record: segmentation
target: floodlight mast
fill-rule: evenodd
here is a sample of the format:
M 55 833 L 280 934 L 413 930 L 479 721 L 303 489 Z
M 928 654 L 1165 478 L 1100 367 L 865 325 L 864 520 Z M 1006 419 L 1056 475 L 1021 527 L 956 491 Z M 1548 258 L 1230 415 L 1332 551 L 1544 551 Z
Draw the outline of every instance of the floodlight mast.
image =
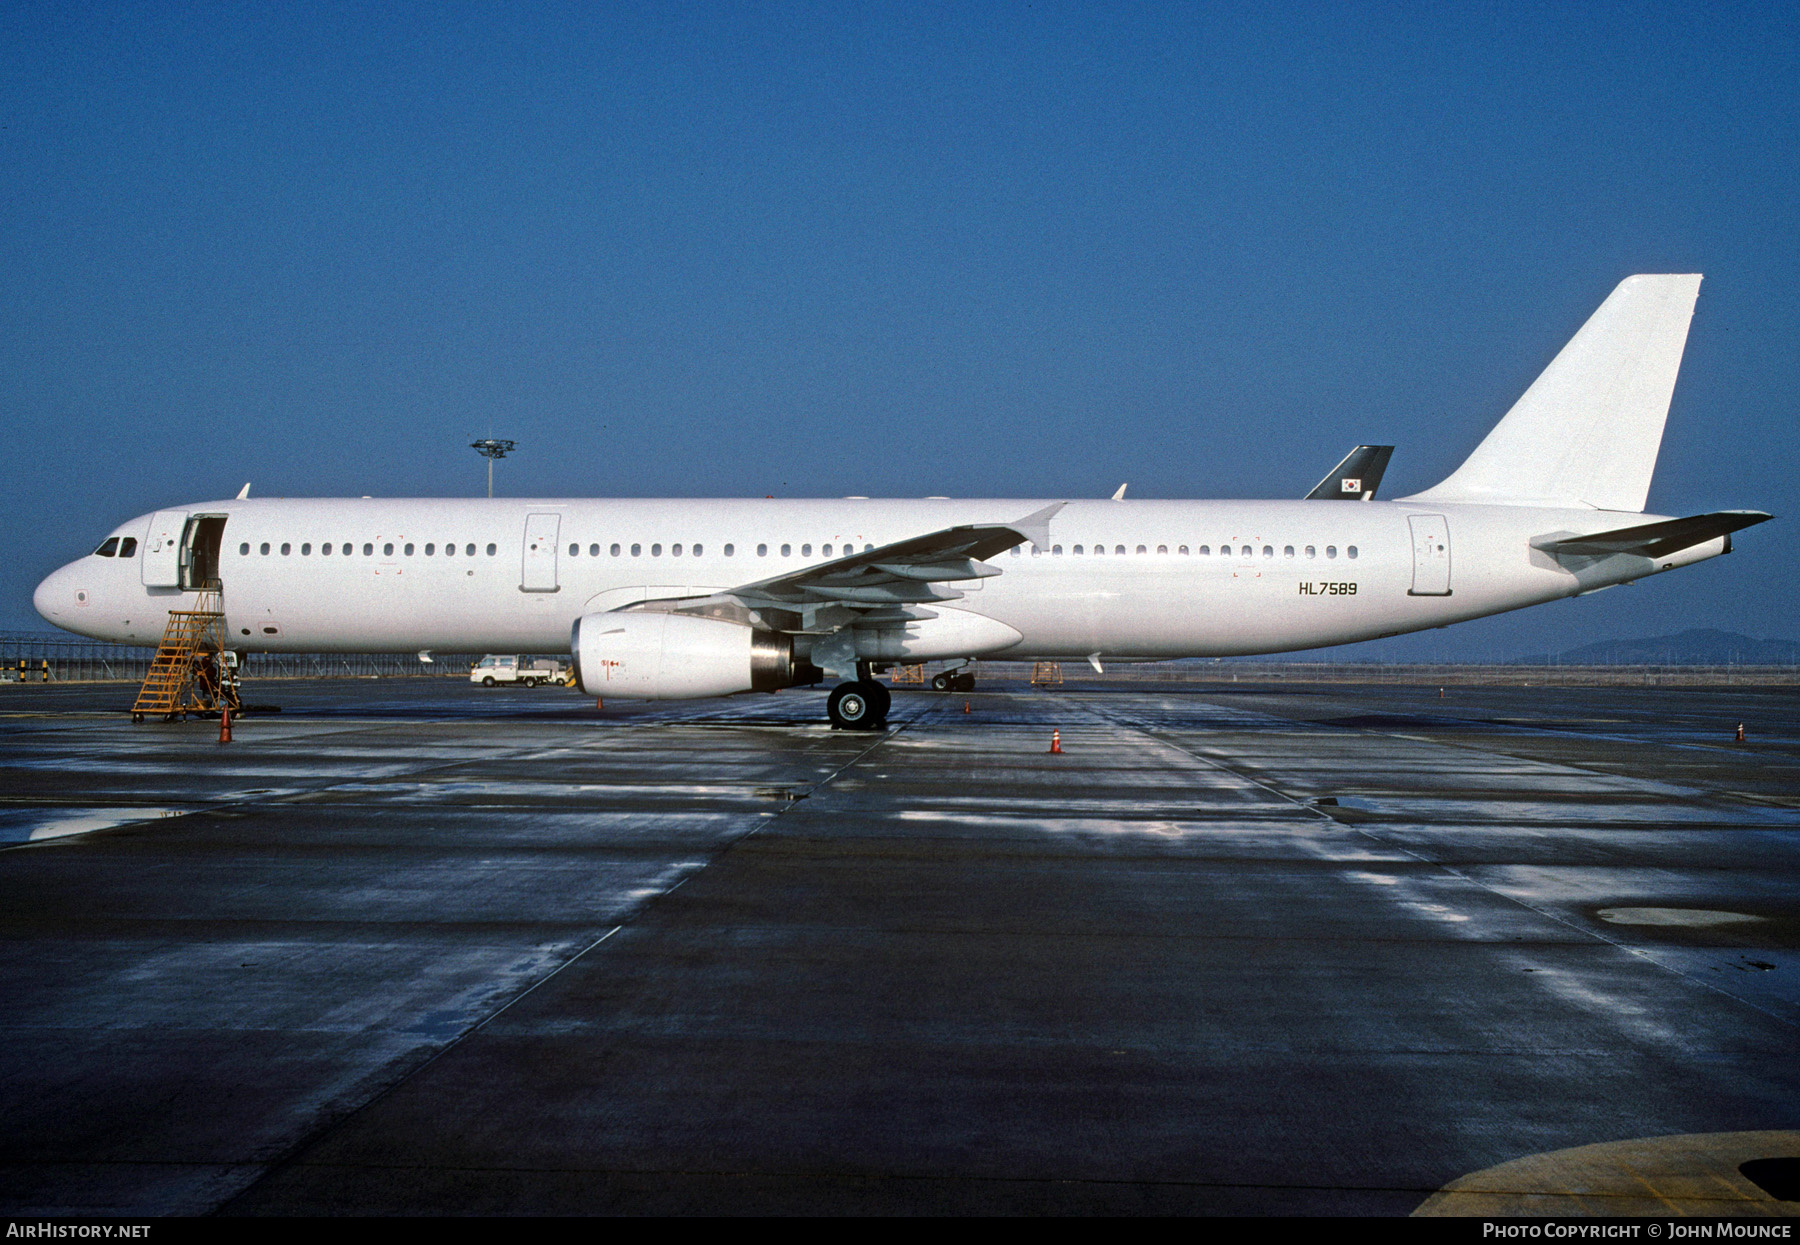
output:
M 470 443 L 470 447 L 474 449 L 488 460 L 488 498 L 493 498 L 493 465 L 495 460 L 502 458 L 515 449 L 515 441 L 489 438 Z

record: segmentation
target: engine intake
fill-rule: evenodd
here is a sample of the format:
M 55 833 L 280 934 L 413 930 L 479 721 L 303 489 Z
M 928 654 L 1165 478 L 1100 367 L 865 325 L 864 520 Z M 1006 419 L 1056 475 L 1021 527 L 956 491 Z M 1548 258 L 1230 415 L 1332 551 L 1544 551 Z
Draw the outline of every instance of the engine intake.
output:
M 671 613 L 635 612 L 585 614 L 572 627 L 571 646 L 580 685 L 588 695 L 657 699 L 703 698 L 747 691 L 775 691 L 807 680 L 812 672 L 805 662 L 795 663 L 791 637 L 731 622 Z

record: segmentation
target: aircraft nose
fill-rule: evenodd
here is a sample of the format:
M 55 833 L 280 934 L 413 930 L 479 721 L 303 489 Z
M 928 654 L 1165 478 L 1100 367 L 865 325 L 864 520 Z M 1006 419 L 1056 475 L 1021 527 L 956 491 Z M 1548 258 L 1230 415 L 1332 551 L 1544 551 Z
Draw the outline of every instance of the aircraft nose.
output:
M 55 625 L 62 626 L 72 613 L 72 593 L 69 588 L 69 567 L 64 567 L 47 576 L 36 588 L 33 598 L 34 607 L 41 617 Z

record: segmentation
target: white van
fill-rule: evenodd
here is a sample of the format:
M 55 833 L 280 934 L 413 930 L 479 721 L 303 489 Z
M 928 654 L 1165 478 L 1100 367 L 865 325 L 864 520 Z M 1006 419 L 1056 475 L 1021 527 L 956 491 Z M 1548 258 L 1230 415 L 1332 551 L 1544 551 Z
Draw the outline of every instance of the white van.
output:
M 534 659 L 524 655 L 487 655 L 471 669 L 470 681 L 490 688 L 502 684 L 513 684 L 528 687 L 534 687 L 549 683 L 566 683 L 568 668 L 566 663 L 547 658 Z

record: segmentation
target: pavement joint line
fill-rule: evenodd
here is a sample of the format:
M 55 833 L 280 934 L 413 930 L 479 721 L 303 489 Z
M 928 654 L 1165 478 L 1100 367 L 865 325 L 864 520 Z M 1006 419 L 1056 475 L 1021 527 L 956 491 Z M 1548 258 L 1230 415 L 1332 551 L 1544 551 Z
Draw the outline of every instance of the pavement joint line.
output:
M 1346 825 L 1352 832 L 1390 849 L 1400 851 L 1477 889 L 1519 906 L 1591 939 L 1611 946 L 1689 983 L 1731 999 L 1787 1026 L 1800 1028 L 1800 1020 L 1771 1010 L 1757 1002 L 1660 960 L 1648 949 L 1642 949 L 1608 936 L 1602 931 L 1580 925 L 1557 913 L 1490 885 L 1451 865 L 1423 854 L 1411 846 L 1382 837 L 1366 824 Z M 1360 727 L 1347 728 L 1364 734 L 1411 739 L 1408 735 Z M 1470 743 L 1450 743 L 1442 745 L 1475 752 L 1485 751 Z M 1598 773 L 1611 779 L 1618 776 L 1577 766 L 1568 766 L 1576 771 Z M 1265 784 L 1256 783 L 1289 800 L 1295 799 Z M 1232 773 L 1223 763 L 1198 757 Z M 1171 746 L 1186 752 L 1178 743 Z M 1255 784 L 1256 779 L 1240 774 Z M 1439 741 L 1420 740 L 1431 744 Z M 1321 811 L 1320 816 L 1332 820 Z
M 217 1216 L 222 1208 L 280 1170 L 292 1166 L 315 1166 L 299 1162 L 296 1157 L 354 1117 L 379 1104 L 518 1004 L 592 952 L 626 926 L 637 922 L 653 907 L 747 839 L 753 837 L 800 801 L 789 802 L 780 809 L 757 812 L 747 830 L 719 844 L 697 867 L 686 872 L 672 884 L 642 902 L 622 920 L 586 946 L 458 1034 L 438 1050 L 369 1097 L 310 1130 L 284 1149 L 283 1154 L 260 1164 L 249 1164 L 259 1169 L 251 1179 L 204 1213 Z M 866 747 L 807 789 L 809 797 L 905 728 L 904 724 L 876 734 Z M 600 741 L 592 740 L 545 750 L 544 755 L 585 750 Z

